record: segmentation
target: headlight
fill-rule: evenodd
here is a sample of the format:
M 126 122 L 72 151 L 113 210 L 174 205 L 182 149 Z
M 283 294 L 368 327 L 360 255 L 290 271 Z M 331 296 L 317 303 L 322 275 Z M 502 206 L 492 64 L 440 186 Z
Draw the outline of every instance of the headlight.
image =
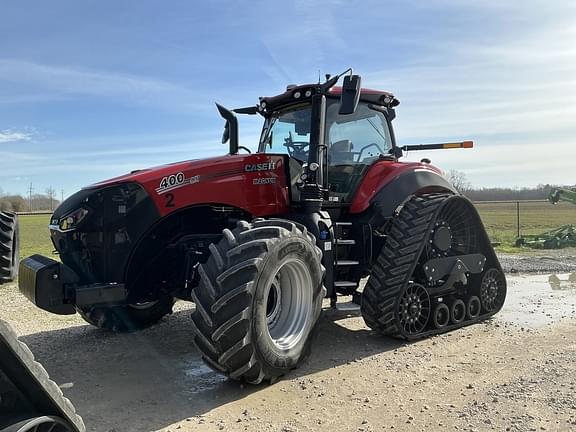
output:
M 60 231 L 67 231 L 74 230 L 88 214 L 90 212 L 84 208 L 79 208 L 60 219 L 59 225 Z

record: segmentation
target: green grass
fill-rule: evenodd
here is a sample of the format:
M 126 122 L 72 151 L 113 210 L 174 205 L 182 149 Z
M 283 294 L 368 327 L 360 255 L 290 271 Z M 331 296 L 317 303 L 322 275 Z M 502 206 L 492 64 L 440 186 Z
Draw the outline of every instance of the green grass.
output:
M 22 215 L 18 216 L 20 229 L 20 256 L 21 258 L 36 254 L 42 254 L 58 260 L 57 256 L 52 254 L 54 248 L 51 241 L 48 228 L 50 217 L 49 213 L 39 215 Z
M 576 206 L 568 203 L 560 203 L 556 205 L 552 205 L 546 202 L 520 202 L 520 214 L 521 234 L 538 234 L 558 227 L 565 224 L 576 224 Z M 518 252 L 528 250 L 514 247 L 514 243 L 516 239 L 516 203 L 475 203 L 482 218 L 491 241 L 502 243 L 497 249 L 503 252 Z M 42 254 L 58 259 L 56 255 L 52 255 L 53 247 L 49 235 L 48 226 L 50 215 L 25 215 L 19 216 L 21 245 L 20 254 L 22 258 L 34 254 Z

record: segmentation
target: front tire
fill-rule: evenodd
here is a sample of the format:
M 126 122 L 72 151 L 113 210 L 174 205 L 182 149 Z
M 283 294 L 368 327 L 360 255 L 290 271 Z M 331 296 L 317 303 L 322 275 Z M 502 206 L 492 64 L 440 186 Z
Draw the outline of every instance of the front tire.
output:
M 18 270 L 19 252 L 19 229 L 17 217 L 15 213 L 5 212 L 0 212 L 0 284 L 10 282 L 16 279 Z
M 222 240 L 216 245 L 210 245 L 211 255 L 207 262 L 199 267 L 200 282 L 191 295 L 197 307 L 192 316 L 194 331 L 194 342 L 208 366 L 234 379 L 256 384 L 266 380 L 273 380 L 299 365 L 309 352 L 311 337 L 319 316 L 326 291 L 322 284 L 324 270 L 321 264 L 322 253 L 304 226 L 287 220 L 274 219 L 270 220 L 257 220 L 252 223 L 241 221 L 234 230 L 224 229 Z
M 169 296 L 164 296 L 155 301 L 140 304 L 116 306 L 94 306 L 76 309 L 83 319 L 90 324 L 99 328 L 115 332 L 122 333 L 132 332 L 144 329 L 159 322 L 165 316 L 172 313 L 172 308 L 175 300 Z

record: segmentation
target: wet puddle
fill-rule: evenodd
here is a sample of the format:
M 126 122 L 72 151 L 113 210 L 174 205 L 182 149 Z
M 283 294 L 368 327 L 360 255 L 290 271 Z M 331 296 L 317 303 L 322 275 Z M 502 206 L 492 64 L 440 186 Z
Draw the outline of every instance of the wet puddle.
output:
M 183 362 L 182 368 L 184 375 L 184 379 L 186 382 L 186 393 L 195 394 L 212 389 L 227 381 L 226 377 L 214 371 L 204 364 L 201 359 L 195 359 Z
M 569 274 L 535 275 L 507 275 L 508 291 L 506 302 L 501 312 L 494 317 L 498 321 L 504 321 L 528 328 L 539 328 L 556 322 L 567 317 L 576 317 L 576 273 Z

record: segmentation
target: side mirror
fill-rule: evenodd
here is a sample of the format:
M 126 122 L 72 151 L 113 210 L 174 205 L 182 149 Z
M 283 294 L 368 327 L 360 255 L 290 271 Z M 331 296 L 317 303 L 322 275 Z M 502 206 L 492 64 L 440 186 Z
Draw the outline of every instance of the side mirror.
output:
M 346 75 L 343 81 L 340 105 L 339 112 L 340 115 L 345 115 L 354 113 L 358 105 L 360 96 L 361 88 L 361 77 L 358 75 Z
M 238 121 L 234 113 L 223 106 L 217 103 L 216 104 L 217 108 L 220 114 L 226 121 L 222 138 L 222 143 L 226 143 L 229 139 L 230 142 L 229 147 L 229 154 L 238 154 Z
M 222 141 L 221 139 L 222 144 L 225 144 L 227 142 L 228 142 L 230 135 L 230 130 L 229 123 L 230 122 L 226 121 L 223 132 L 222 137 Z

